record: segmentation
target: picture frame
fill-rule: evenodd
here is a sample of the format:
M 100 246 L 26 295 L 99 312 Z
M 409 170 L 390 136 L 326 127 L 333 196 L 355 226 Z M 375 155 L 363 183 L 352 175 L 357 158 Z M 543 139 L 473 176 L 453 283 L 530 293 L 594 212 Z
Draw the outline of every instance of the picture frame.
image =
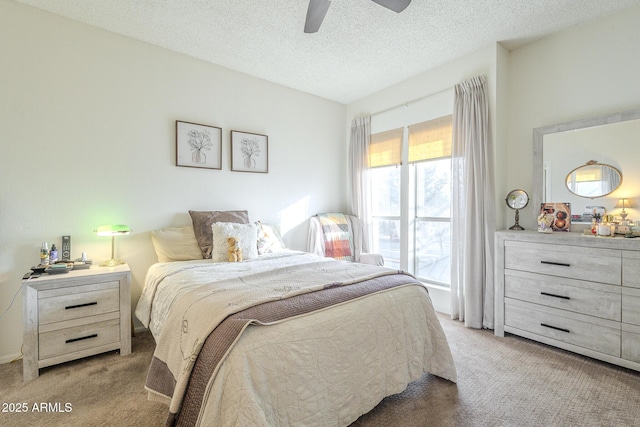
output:
M 570 203 L 567 202 L 563 203 L 557 203 L 549 202 L 547 203 L 541 203 L 540 214 L 551 216 L 551 229 L 554 231 L 561 231 L 566 232 L 570 231 L 571 221 L 571 212 Z
M 222 129 L 218 127 L 207 125 L 176 120 L 176 166 L 222 170 Z
M 231 170 L 234 171 L 260 173 L 268 173 L 268 136 L 254 133 L 231 130 Z

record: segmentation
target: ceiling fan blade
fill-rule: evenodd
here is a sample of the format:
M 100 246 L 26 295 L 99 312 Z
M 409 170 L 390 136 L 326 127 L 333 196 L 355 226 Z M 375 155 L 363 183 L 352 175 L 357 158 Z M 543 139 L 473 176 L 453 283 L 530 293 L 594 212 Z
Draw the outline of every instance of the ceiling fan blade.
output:
M 386 8 L 398 13 L 402 12 L 411 2 L 411 0 L 371 0 L 376 3 Z
M 310 0 L 309 3 L 306 18 L 304 30 L 305 33 L 313 33 L 317 32 L 321 25 L 331 3 L 331 0 Z

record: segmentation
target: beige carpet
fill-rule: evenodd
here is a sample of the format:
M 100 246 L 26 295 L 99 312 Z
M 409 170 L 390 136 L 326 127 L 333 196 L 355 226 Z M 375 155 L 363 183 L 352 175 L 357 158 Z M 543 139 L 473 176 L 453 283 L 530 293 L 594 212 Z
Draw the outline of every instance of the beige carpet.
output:
M 457 385 L 428 374 L 413 383 L 401 394 L 387 398 L 353 424 L 358 427 L 427 426 L 640 426 L 640 374 L 513 336 L 498 338 L 489 331 L 470 330 L 444 316 L 439 317 L 449 340 L 458 371 L 459 380 Z M 132 339 L 133 355 L 122 357 L 114 352 L 43 369 L 39 378 L 29 383 L 22 383 L 22 362 L 0 365 L 0 426 L 163 426 L 166 407 L 160 403 L 148 401 L 143 386 L 154 343 L 149 333 L 141 333 Z M 64 411 L 66 402 L 71 405 L 71 412 L 34 412 L 33 404 L 50 403 Z M 9 404 L 27 402 L 28 413 L 6 413 Z

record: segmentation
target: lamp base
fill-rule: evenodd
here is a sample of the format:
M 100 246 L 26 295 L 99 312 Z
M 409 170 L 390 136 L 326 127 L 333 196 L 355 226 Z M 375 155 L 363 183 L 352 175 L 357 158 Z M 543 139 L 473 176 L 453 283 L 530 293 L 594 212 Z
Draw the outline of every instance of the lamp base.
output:
M 98 265 L 105 267 L 111 267 L 119 265 L 125 264 L 125 261 L 118 259 L 113 259 L 112 257 L 112 259 L 105 261 Z

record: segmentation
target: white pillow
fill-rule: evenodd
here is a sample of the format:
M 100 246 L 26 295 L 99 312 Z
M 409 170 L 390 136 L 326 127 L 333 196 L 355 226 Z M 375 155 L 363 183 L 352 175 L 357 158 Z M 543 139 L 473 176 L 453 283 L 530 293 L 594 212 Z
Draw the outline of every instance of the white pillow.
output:
M 152 242 L 159 262 L 169 262 L 202 259 L 202 253 L 195 236 L 194 230 L 193 226 L 178 227 L 167 228 L 151 231 Z
M 242 251 L 243 259 L 248 259 L 257 257 L 257 227 L 254 223 L 244 224 L 225 222 L 218 222 L 211 225 L 213 240 L 213 246 L 211 260 L 218 262 L 223 262 L 228 261 L 228 245 L 227 238 L 234 237 L 239 241 Z
M 257 221 L 256 224 L 258 228 L 257 232 L 258 236 L 257 247 L 259 255 L 270 253 L 284 251 L 286 247 L 280 235 L 278 227 L 276 225 L 264 223 Z

